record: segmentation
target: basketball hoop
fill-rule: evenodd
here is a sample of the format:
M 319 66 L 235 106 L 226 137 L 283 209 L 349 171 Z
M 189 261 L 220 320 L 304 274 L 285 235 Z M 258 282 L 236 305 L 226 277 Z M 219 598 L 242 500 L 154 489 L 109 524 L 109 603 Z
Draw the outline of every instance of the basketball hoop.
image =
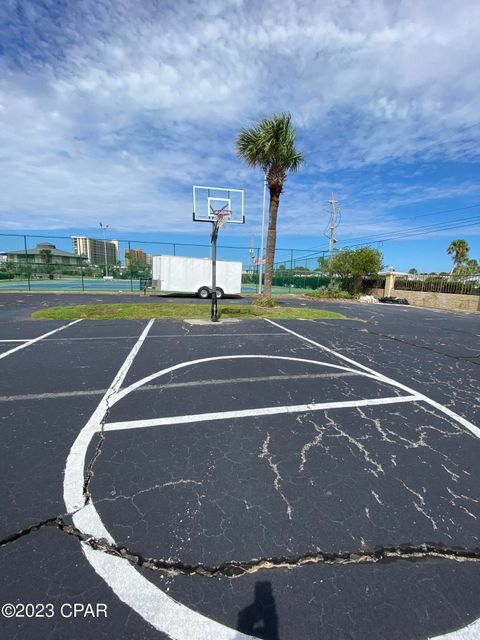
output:
M 212 302 L 211 309 L 211 322 L 218 322 L 217 303 L 217 241 L 219 231 L 228 223 L 245 224 L 244 209 L 244 191 L 239 189 L 213 187 L 193 185 L 193 221 L 211 223 L 211 249 L 212 283 L 210 289 Z
M 221 209 L 211 211 L 212 220 L 215 224 L 217 230 L 221 229 L 229 220 L 232 214 L 232 210 Z

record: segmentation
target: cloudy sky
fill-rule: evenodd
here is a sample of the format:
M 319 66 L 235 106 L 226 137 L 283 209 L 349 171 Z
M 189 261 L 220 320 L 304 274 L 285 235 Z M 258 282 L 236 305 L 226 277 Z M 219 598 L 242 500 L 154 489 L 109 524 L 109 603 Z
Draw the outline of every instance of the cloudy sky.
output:
M 245 167 L 235 154 L 234 143 L 238 130 L 273 112 L 290 111 L 297 129 L 298 145 L 307 160 L 299 174 L 288 179 L 282 199 L 278 230 L 280 246 L 326 247 L 325 233 L 331 190 L 340 203 L 341 219 L 337 232 L 338 246 L 382 240 L 387 260 L 399 268 L 445 269 L 451 260 L 443 254 L 451 238 L 466 237 L 472 248 L 472 257 L 480 258 L 480 37 L 480 3 L 476 0 L 325 0 L 321 2 L 292 0 L 206 0 L 202 2 L 130 0 L 2 0 L 0 14 L 0 232 L 39 230 L 58 234 L 97 229 L 99 221 L 110 225 L 112 235 L 179 240 L 206 235 L 204 226 L 191 223 L 191 186 L 196 183 L 245 188 L 247 225 L 235 226 L 224 237 L 241 245 L 259 241 L 262 175 Z

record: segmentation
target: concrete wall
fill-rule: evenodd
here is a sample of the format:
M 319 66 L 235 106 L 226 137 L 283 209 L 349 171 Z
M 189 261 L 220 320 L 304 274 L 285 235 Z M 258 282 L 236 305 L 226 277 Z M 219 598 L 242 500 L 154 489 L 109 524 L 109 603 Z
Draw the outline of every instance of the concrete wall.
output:
M 472 295 L 445 293 L 413 291 L 398 290 L 394 289 L 392 295 L 407 299 L 410 304 L 418 306 L 442 309 L 456 310 L 475 311 L 480 311 L 480 296 L 476 295 Z
M 387 295 L 402 298 L 406 298 L 410 304 L 417 306 L 441 309 L 473 311 L 480 311 L 480 296 L 460 294 L 431 292 L 398 290 L 393 287 L 388 294 L 382 289 L 372 289 L 371 294 L 378 298 Z

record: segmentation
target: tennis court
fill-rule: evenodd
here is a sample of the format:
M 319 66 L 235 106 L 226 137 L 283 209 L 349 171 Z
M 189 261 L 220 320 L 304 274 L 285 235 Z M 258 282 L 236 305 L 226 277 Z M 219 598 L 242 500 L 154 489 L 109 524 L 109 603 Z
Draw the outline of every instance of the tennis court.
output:
M 141 292 L 141 286 L 140 280 L 127 280 L 123 279 L 107 280 L 96 278 L 59 278 L 54 280 L 30 280 L 30 286 L 28 280 L 10 280 L 0 281 L 0 292 L 5 291 L 87 291 L 110 292 Z M 312 291 L 312 289 L 296 288 L 294 286 L 274 287 L 272 289 L 272 294 L 293 293 L 303 293 Z M 257 285 L 254 284 L 242 283 L 242 293 L 248 294 L 257 293 Z
M 5 280 L 0 281 L 0 291 L 80 291 L 84 290 L 89 291 L 111 291 L 116 292 L 121 291 L 136 292 L 140 292 L 140 280 L 134 280 L 119 279 L 111 280 L 104 280 L 100 278 L 69 278 L 57 278 L 52 280 L 46 279 L 39 279 L 23 280 L 19 279 Z

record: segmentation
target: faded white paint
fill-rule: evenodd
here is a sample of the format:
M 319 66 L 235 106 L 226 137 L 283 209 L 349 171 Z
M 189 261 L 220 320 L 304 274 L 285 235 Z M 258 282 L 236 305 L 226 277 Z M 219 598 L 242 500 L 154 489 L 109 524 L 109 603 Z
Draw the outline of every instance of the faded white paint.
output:
M 272 322 L 276 326 L 354 365 L 355 369 L 312 360 L 291 357 L 258 355 L 233 355 L 199 359 L 175 365 L 145 377 L 124 389 L 120 387 L 151 326 L 152 320 L 141 335 L 93 415 L 79 434 L 69 454 L 65 470 L 64 491 L 65 504 L 69 512 L 76 511 L 73 515 L 73 521 L 78 528 L 96 538 L 104 538 L 114 544 L 113 538 L 106 529 L 92 501 L 82 508 L 83 500 L 83 487 L 86 452 L 93 435 L 101 429 L 101 424 L 107 410 L 131 392 L 159 377 L 195 364 L 220 360 L 232 360 L 246 358 L 279 360 L 308 363 L 362 375 L 376 381 L 385 383 L 408 392 L 408 396 L 357 401 L 353 406 L 364 406 L 368 404 L 385 404 L 391 401 L 399 402 L 426 401 L 465 426 L 476 435 L 480 434 L 478 428 L 456 414 L 421 394 L 309 339 Z M 174 640 L 240 640 L 250 637 L 228 628 L 178 603 L 142 576 L 128 561 L 97 551 L 82 542 L 85 555 L 95 570 L 113 590 L 118 597 L 158 630 L 165 633 Z M 443 638 L 450 640 L 465 640 L 475 637 L 459 631 Z M 323 408 L 333 405 L 340 407 L 352 406 L 350 400 L 339 403 L 323 403 Z M 136 421 L 141 426 L 158 426 L 160 418 L 153 424 L 149 421 Z M 295 405 L 305 407 L 301 410 L 311 410 L 316 405 Z M 130 423 L 117 423 L 117 428 L 131 428 L 120 425 L 133 425 Z M 105 425 L 106 430 L 115 429 L 115 423 Z M 291 412 L 292 408 L 283 407 L 284 412 Z M 229 414 L 240 412 L 224 412 L 223 419 Z M 262 410 L 267 411 L 279 409 L 270 407 Z M 187 419 L 193 416 L 180 416 Z
M 480 439 L 480 428 L 447 407 L 401 383 L 357 362 L 313 340 L 284 327 L 281 325 L 269 319 L 264 319 L 268 322 L 278 327 L 302 340 L 311 344 L 353 365 L 374 376 L 378 381 L 382 381 L 409 393 L 418 395 L 420 399 L 434 407 L 439 411 L 443 413 L 462 425 L 474 435 Z
M 0 354 L 0 360 L 14 353 L 46 338 L 75 324 L 81 322 L 81 318 L 71 322 L 56 329 L 29 340 L 20 345 Z
M 415 395 L 397 396 L 382 398 L 361 399 L 357 400 L 307 404 L 259 408 L 246 410 L 229 411 L 166 417 L 110 423 L 105 424 L 105 431 L 145 428 L 178 424 L 187 424 L 201 422 L 264 416 L 310 412 L 322 410 L 363 407 L 418 401 L 419 397 Z

